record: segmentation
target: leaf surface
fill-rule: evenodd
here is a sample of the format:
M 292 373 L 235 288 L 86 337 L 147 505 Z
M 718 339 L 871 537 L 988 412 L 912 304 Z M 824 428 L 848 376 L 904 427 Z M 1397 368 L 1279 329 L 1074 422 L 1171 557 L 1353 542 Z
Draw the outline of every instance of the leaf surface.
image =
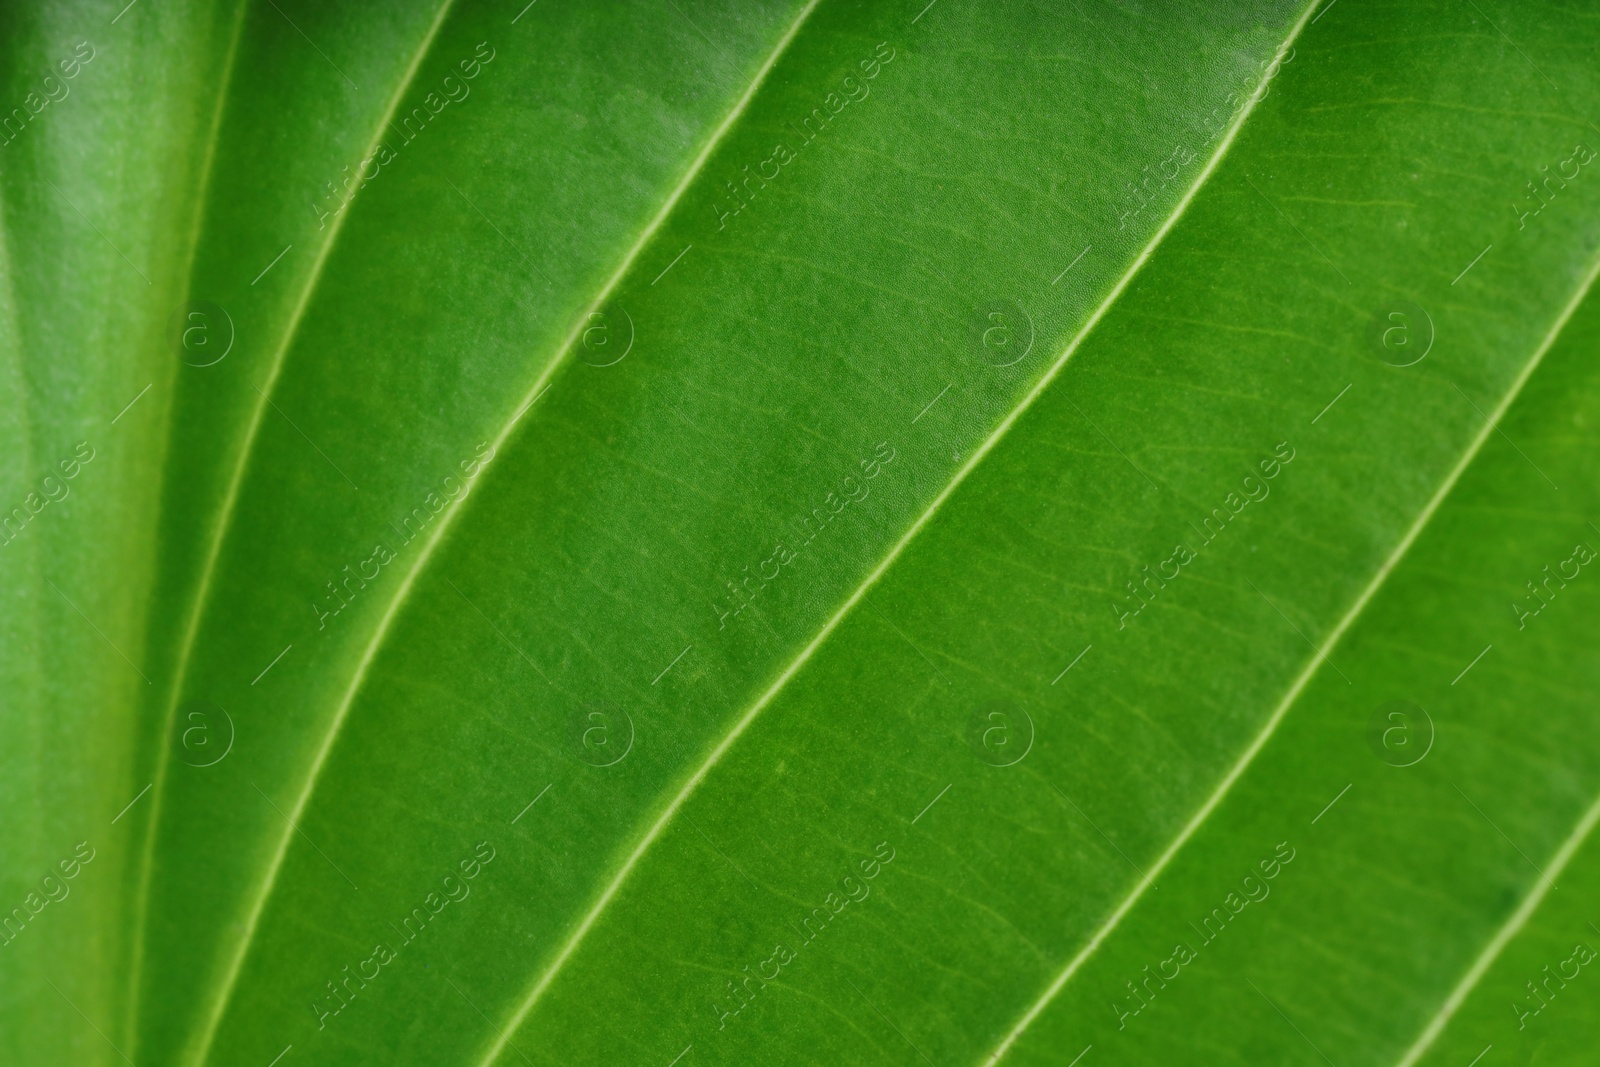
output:
M 1583 700 L 1597 665 L 1585 636 L 1590 500 L 1600 199 L 1585 168 L 1594 20 L 1560 5 L 1239 5 L 1223 9 L 809 3 L 507 6 L 258 3 L 123 14 L 106 33 L 168 81 L 50 106 L 102 124 L 144 106 L 160 138 L 94 141 L 106 164 L 74 178 L 117 225 L 68 259 L 56 297 L 37 268 L 53 235 L 91 222 L 44 198 L 76 142 L 17 138 L 0 161 L 7 238 L 2 325 L 17 497 L 140 366 L 152 386 L 105 490 L 6 546 L 9 791 L 39 818 L 5 836 L 11 868 L 45 870 L 95 827 L 105 849 L 7 950 L 0 987 L 16 1062 L 322 1063 L 907 1062 L 1463 1063 L 1486 1045 L 1580 1063 L 1594 1010 L 1581 972 L 1540 994 L 1522 983 L 1578 958 L 1600 767 Z M 65 32 L 43 17 L 8 43 L 20 72 Z M 129 321 L 64 363 L 48 345 L 117 316 Z

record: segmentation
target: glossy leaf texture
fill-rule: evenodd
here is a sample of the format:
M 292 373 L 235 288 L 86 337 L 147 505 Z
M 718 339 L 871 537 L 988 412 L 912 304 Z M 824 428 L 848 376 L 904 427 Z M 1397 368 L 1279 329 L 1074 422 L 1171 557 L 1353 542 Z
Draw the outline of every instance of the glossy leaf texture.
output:
M 0 13 L 0 348 L 3 629 L 0 1060 L 21 1064 L 615 1064 L 1587 1064 L 1598 1029 L 1600 738 L 1593 728 L 1600 395 L 1600 196 L 1595 14 L 1564 2 L 1022 3 L 667 0 L 150 3 L 20 5 Z

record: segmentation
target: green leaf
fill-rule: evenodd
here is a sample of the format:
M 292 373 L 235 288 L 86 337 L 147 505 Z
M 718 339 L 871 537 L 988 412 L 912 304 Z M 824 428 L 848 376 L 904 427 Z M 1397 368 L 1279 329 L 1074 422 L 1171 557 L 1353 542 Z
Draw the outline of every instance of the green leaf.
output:
M 1596 549 L 1600 226 L 1593 18 L 1557 4 L 980 5 L 967 3 L 307 3 L 53 5 L 3 14 L 0 89 L 23 110 L 0 148 L 0 432 L 8 449 L 0 724 L 3 793 L 0 1048 L 16 1064 L 1005 1063 L 1587 1063 L 1600 1007 L 1592 960 L 1600 756 L 1586 699 L 1600 677 L 1588 626 Z

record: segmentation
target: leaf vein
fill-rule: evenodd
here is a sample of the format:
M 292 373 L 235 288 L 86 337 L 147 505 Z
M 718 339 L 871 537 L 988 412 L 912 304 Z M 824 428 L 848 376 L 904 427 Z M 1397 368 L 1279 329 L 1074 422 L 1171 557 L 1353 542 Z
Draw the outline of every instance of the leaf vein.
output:
M 1251 764 L 1320 667 L 1325 657 L 1321 654 L 1313 654 L 1256 736 L 1185 826 L 1140 881 L 1040 997 L 985 1062 L 984 1067 L 992 1067 L 1123 920 L 1184 845 L 1212 813 Z M 1325 640 L 1324 653 L 1334 649 L 1420 535 L 1496 427 L 1588 293 L 1600 271 L 1600 255 L 1596 256 L 1570 299 L 1486 421 L 1405 534 Z M 1399 1067 L 1409 1067 L 1415 1060 L 1407 1060 Z M 1594 818 L 1600 818 L 1599 800 Z
M 210 595 L 211 583 L 254 447 L 265 412 L 299 328 L 350 211 L 349 205 L 335 219 L 316 257 L 270 365 L 265 389 L 257 389 L 258 396 L 238 459 L 225 496 L 188 623 L 165 720 L 169 732 L 201 617 Z M 433 45 L 456 0 L 443 0 L 387 105 L 363 158 L 372 155 Z M 235 986 L 246 949 L 253 938 L 261 908 L 257 903 L 219 989 L 215 1007 L 190 1062 L 203 1064 Z M 163 773 L 170 762 L 163 744 L 158 771 Z M 161 794 L 157 792 L 151 816 L 152 837 Z M 282 854 L 281 848 L 268 877 L 273 879 Z
M 1187 210 L 1189 205 L 1217 168 L 1267 87 L 1264 78 L 1204 167 L 1164 221 L 1040 379 L 975 450 L 885 556 L 819 630 L 817 634 L 740 717 L 673 796 L 596 899 L 505 1028 L 506 1035 L 515 1032 L 589 932 L 641 858 L 725 754 L 896 561 L 907 546 L 924 529 L 946 501 L 1056 378 L 1084 341 L 1111 309 Z M 1275 55 L 1280 62 L 1320 0 L 1312 0 Z M 491 1067 L 509 1039 L 501 1039 L 481 1062 L 479 1067 Z
M 155 794 L 145 825 L 133 907 L 133 927 L 126 995 L 122 1021 L 124 1040 L 133 1055 L 138 1056 L 138 1018 L 141 1008 L 141 982 L 147 933 L 150 878 L 153 869 L 156 832 L 168 762 L 162 739 L 169 733 L 187 660 L 187 644 L 193 641 L 192 628 L 198 617 L 200 602 L 197 594 L 190 619 L 182 665 L 174 677 L 169 694 L 171 701 L 155 738 L 157 767 L 154 778 Z M 238 0 L 229 48 L 223 64 L 221 82 L 196 191 L 189 244 L 182 272 L 184 295 L 178 306 L 186 308 L 193 292 L 193 272 L 203 226 L 214 160 L 223 117 L 233 85 L 233 71 L 249 0 Z M 171 446 L 173 406 L 170 402 L 167 406 L 167 448 Z

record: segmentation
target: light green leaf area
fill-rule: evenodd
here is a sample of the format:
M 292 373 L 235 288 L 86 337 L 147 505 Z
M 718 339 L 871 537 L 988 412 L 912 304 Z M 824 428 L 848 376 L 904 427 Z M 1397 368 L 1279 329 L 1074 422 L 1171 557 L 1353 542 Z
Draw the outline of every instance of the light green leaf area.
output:
M 1600 195 L 1594 13 L 1559 3 L 933 4 L 652 2 L 154 3 L 52 3 L 0 13 L 1 104 L 0 245 L 0 542 L 0 1062 L 23 1064 L 1082 1064 L 1588 1064 L 1598 1028 L 1600 749 L 1592 723 L 1600 401 Z

